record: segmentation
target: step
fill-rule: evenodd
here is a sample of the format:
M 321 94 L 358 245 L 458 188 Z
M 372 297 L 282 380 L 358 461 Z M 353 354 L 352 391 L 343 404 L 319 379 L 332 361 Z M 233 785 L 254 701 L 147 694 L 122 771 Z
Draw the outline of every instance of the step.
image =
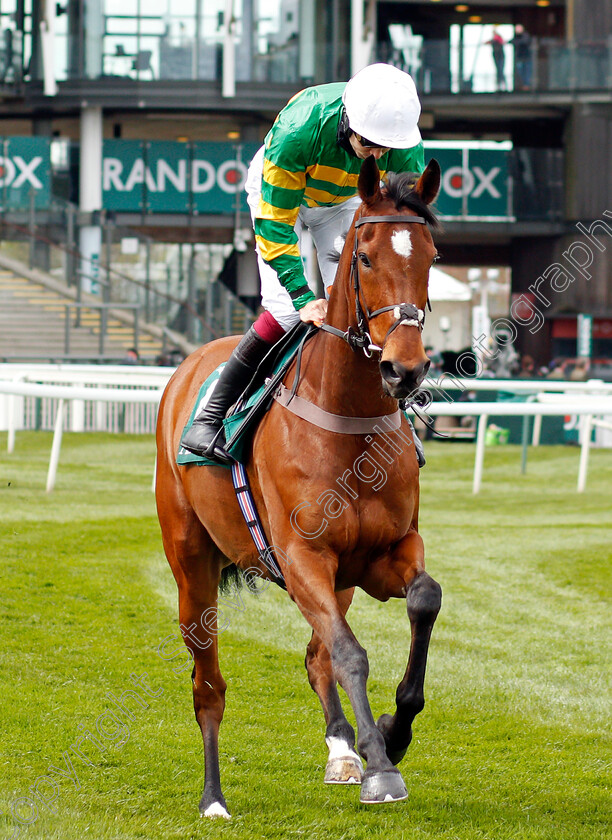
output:
M 94 303 L 79 310 L 71 305 L 73 299 L 43 285 L 0 269 L 0 356 L 22 355 L 39 356 L 64 355 L 66 312 L 70 314 L 70 352 L 82 356 L 97 356 L 99 352 L 100 311 Z M 107 321 L 104 339 L 104 354 L 121 358 L 134 343 L 133 327 L 113 318 Z M 143 358 L 152 359 L 162 352 L 162 340 L 141 330 L 138 337 L 139 352 Z M 78 313 L 80 326 L 73 324 Z

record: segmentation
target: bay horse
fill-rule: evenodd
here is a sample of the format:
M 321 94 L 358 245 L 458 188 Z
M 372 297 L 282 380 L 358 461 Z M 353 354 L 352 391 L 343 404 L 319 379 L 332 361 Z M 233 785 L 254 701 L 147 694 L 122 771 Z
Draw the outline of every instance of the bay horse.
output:
M 440 187 L 440 167 L 432 160 L 422 175 L 391 174 L 382 189 L 377 163 L 371 155 L 364 161 L 357 184 L 361 202 L 341 253 L 325 324 L 303 349 L 297 396 L 331 415 L 342 415 L 352 430 L 357 417 L 386 422 L 370 434 L 329 431 L 274 402 L 254 434 L 246 471 L 269 544 L 278 548 L 287 592 L 313 629 L 305 657 L 309 681 L 323 708 L 329 754 L 324 781 L 331 783 L 361 783 L 361 802 L 381 803 L 405 799 L 408 792 L 397 766 L 412 739 L 412 721 L 424 705 L 423 686 L 430 635 L 441 604 L 441 587 L 425 572 L 423 542 L 418 532 L 419 470 L 410 428 L 397 403 L 417 388 L 429 368 L 420 331 L 428 298 L 428 271 L 437 254 L 428 225 L 436 225 L 430 206 Z M 228 468 L 176 465 L 180 437 L 201 384 L 229 355 L 238 337 L 215 340 L 189 356 L 172 376 L 161 401 L 157 431 L 158 461 L 156 495 L 164 549 L 178 586 L 180 627 L 194 663 L 192 677 L 195 714 L 205 745 L 205 785 L 199 808 L 202 815 L 230 818 L 220 784 L 218 737 L 224 709 L 226 685 L 219 668 L 217 611 L 219 583 L 227 571 L 250 570 L 269 581 L 271 572 L 254 545 L 238 505 Z M 378 600 L 405 598 L 412 633 L 407 669 L 397 689 L 395 713 L 374 720 L 367 697 L 368 659 L 345 617 L 357 586 Z M 355 714 L 358 737 L 344 715 L 336 684 L 344 688 Z

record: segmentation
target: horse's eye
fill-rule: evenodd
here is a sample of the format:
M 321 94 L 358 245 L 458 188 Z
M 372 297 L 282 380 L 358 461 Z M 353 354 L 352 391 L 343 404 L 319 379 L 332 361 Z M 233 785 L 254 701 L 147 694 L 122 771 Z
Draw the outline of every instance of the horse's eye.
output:
M 362 253 L 359 254 L 359 259 L 362 264 L 366 267 L 371 267 L 371 264 L 366 254 Z

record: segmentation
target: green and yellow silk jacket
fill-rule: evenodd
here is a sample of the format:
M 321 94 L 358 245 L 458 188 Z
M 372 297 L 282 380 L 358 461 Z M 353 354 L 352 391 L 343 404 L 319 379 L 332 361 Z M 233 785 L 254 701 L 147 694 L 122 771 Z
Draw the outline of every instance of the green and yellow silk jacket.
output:
M 358 179 L 362 161 L 337 144 L 337 135 L 342 109 L 342 95 L 346 83 L 334 83 L 305 89 L 296 95 L 279 114 L 264 142 L 265 152 L 261 197 L 255 220 L 255 233 L 262 257 L 277 273 L 280 281 L 290 294 L 297 311 L 315 297 L 307 286 L 294 227 L 301 207 L 324 207 L 339 204 L 356 195 Z M 405 150 L 391 150 L 378 160 L 382 178 L 388 171 L 421 173 L 424 168 L 423 145 Z

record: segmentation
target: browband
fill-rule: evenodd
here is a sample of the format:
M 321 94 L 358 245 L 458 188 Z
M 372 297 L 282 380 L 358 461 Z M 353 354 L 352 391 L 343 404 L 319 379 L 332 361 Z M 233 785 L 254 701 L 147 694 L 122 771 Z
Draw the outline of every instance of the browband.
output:
M 381 216 L 363 217 L 355 221 L 355 226 L 356 228 L 366 223 L 375 223 L 379 222 L 394 223 L 408 223 L 427 224 L 426 220 L 422 217 L 418 216 L 396 215 L 392 215 L 388 216 Z

